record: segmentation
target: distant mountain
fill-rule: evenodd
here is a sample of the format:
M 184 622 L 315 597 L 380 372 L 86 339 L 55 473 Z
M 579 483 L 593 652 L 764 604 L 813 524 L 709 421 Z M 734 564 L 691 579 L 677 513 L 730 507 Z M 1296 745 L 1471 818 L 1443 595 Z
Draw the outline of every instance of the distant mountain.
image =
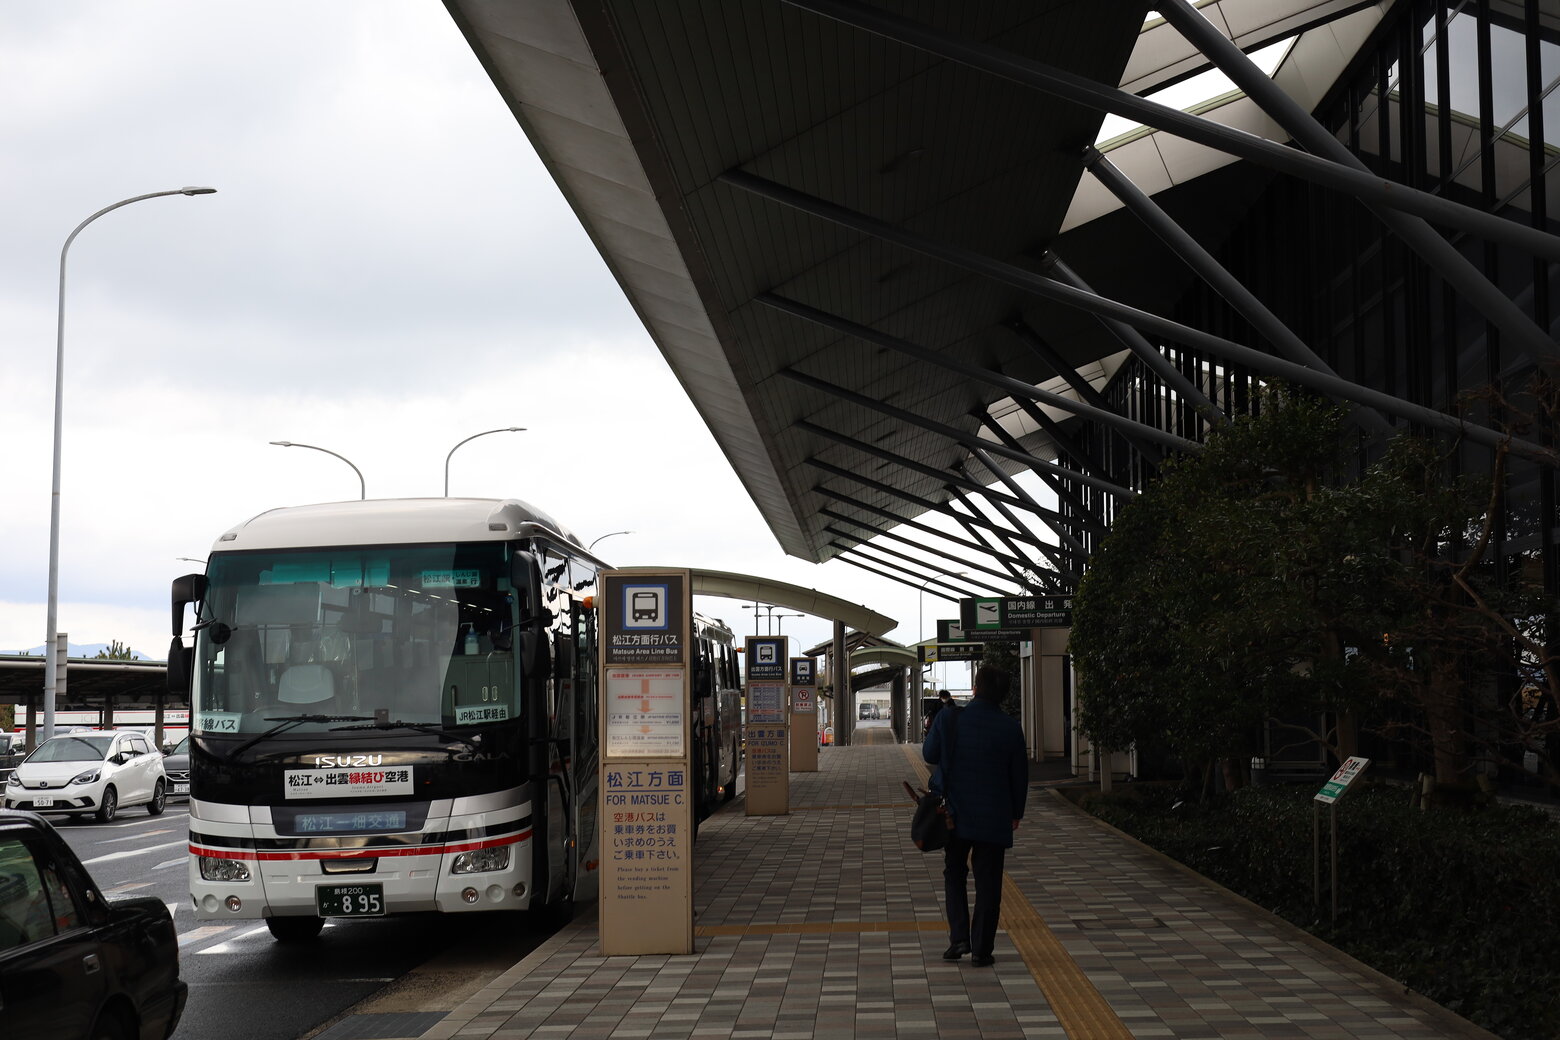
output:
M 68 643 L 67 655 L 72 659 L 93 658 L 109 649 L 111 644 L 100 643 L 83 645 L 72 643 Z M 21 651 L 0 651 L 0 653 L 20 653 L 35 656 L 43 656 L 44 648 L 41 644 L 29 649 Z M 153 658 L 132 649 L 131 654 L 133 660 L 153 660 Z

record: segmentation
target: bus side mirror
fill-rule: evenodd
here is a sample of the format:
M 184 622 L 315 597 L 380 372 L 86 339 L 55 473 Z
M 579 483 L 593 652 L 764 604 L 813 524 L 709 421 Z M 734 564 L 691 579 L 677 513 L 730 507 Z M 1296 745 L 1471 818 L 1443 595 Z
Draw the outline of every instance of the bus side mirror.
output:
M 180 637 L 175 634 L 169 647 L 167 669 L 167 687 L 170 693 L 188 696 L 191 689 L 194 647 L 185 647 Z
M 205 574 L 188 574 L 173 580 L 171 589 L 172 611 L 172 635 L 177 636 L 182 635 L 184 607 L 192 603 L 198 603 L 204 599 L 208 586 Z

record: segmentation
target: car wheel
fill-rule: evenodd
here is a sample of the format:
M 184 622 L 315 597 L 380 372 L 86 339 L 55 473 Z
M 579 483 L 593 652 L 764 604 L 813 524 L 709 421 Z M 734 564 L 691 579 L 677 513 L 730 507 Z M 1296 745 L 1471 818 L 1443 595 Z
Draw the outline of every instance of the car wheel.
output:
M 324 925 L 324 919 L 316 916 L 300 916 L 298 917 L 268 917 L 264 920 L 274 939 L 282 943 L 301 942 L 316 938 L 320 933 Z
M 94 1024 L 90 1036 L 94 1040 L 133 1040 L 133 1034 L 121 1015 L 109 1008 Z
M 147 806 L 148 813 L 153 816 L 160 815 L 164 810 L 166 802 L 166 790 L 164 782 L 159 780 L 155 787 L 152 799 Z
M 113 785 L 105 788 L 101 804 L 95 815 L 98 822 L 111 822 L 117 814 L 118 802 L 117 793 Z

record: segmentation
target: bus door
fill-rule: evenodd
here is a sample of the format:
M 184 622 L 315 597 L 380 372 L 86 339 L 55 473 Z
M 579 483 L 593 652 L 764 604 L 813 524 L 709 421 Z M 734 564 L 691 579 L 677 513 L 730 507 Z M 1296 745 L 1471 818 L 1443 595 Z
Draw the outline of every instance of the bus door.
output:
M 571 849 L 576 835 L 575 808 L 576 764 L 573 753 L 574 687 L 575 642 L 571 634 L 573 609 L 565 597 L 550 605 L 560 622 L 553 630 L 551 700 L 548 717 L 546 818 L 547 900 L 553 902 L 571 893 L 574 873 Z
M 576 898 L 592 899 L 598 834 L 599 789 L 598 703 L 596 611 L 582 607 L 577 599 L 574 606 L 575 666 L 570 692 L 573 702 L 572 759 L 570 776 L 573 782 L 571 807 L 574 841 L 569 865 L 571 882 L 575 885 Z

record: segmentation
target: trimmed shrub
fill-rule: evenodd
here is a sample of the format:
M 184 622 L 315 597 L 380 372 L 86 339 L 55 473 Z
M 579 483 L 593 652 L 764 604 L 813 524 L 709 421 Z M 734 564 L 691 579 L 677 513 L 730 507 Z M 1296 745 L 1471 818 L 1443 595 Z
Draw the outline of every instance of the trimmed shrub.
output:
M 1323 892 L 1320 913 L 1312 903 L 1313 786 L 1270 786 L 1246 788 L 1201 805 L 1183 798 L 1174 787 L 1139 783 L 1104 796 L 1090 791 L 1079 802 L 1095 815 L 1507 1040 L 1554 1040 L 1560 1032 L 1560 824 L 1539 809 L 1501 805 L 1461 812 L 1415 810 L 1404 788 L 1368 784 L 1339 803 L 1339 917 L 1329 921 L 1327 813 L 1322 811 Z

